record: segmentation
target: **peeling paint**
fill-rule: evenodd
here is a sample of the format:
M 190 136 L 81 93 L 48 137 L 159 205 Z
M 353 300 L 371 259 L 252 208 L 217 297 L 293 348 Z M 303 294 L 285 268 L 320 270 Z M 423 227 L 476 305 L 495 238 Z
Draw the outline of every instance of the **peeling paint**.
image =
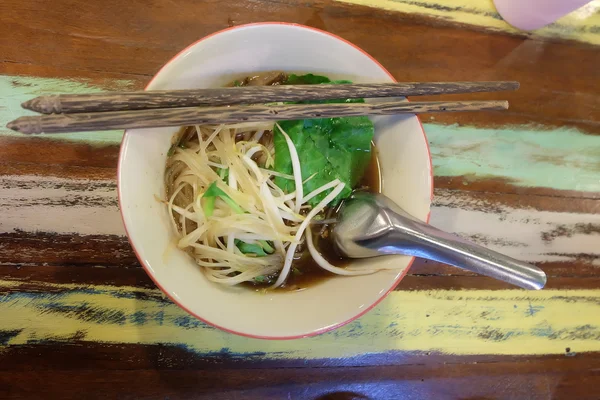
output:
M 565 190 L 600 192 L 600 141 L 597 136 L 587 135 L 573 128 L 547 128 L 543 126 L 515 126 L 498 129 L 465 126 L 424 123 L 424 129 L 430 141 L 435 176 L 466 176 L 473 180 L 500 178 L 510 180 L 515 186 L 540 187 Z M 129 81 L 107 80 L 103 86 L 93 85 L 89 80 L 57 79 L 0 75 L 0 92 L 7 94 L 0 99 L 0 135 L 17 136 L 22 135 L 5 129 L 6 123 L 21 115 L 32 114 L 20 108 L 20 103 L 35 96 L 53 93 L 74 93 L 99 92 L 107 89 L 120 90 L 132 89 L 135 84 Z M 49 139 L 108 144 L 119 144 L 122 138 L 123 131 L 109 131 L 51 135 L 45 137 Z
M 74 340 L 107 343 L 171 344 L 203 354 L 239 354 L 273 358 L 304 358 L 345 357 L 400 351 L 433 351 L 451 354 L 561 354 L 600 350 L 600 290 L 546 290 L 539 292 L 512 290 L 488 291 L 428 291 L 394 292 L 376 308 L 363 317 L 340 329 L 314 338 L 283 342 L 260 341 L 227 334 L 200 322 L 173 304 L 157 290 L 107 286 L 87 286 L 38 282 L 40 288 L 46 287 L 53 292 L 21 292 L 17 281 L 0 281 L 0 346 Z M 600 143 L 598 138 L 569 128 L 548 129 L 519 126 L 502 129 L 490 129 L 429 123 L 424 126 L 430 140 L 436 176 L 469 176 L 475 179 L 501 178 L 510 180 L 516 185 L 600 192 Z M 501 204 L 487 205 L 454 196 L 451 191 L 437 191 L 431 222 L 442 229 L 457 232 L 494 249 L 523 260 L 536 262 L 586 260 L 600 267 L 599 238 L 600 216 L 592 213 L 553 212 L 509 207 Z M 78 180 L 31 176 L 5 176 L 0 179 L 0 232 L 55 232 L 63 234 L 124 236 L 124 232 L 117 206 L 114 180 Z M 28 113 L 20 110 L 20 102 L 40 94 L 61 92 L 76 93 L 132 88 L 133 83 L 126 81 L 108 81 L 102 86 L 83 80 L 0 76 L 0 91 L 6 95 L 0 100 L 0 135 L 19 135 L 4 129 L 5 122 Z M 465 0 L 463 10 L 424 6 L 434 2 L 364 0 L 376 6 L 391 3 L 434 10 L 462 23 L 468 7 L 483 11 L 476 13 L 472 23 L 491 20 L 503 23 L 478 2 Z M 52 139 L 102 143 L 120 143 L 122 131 L 54 135 Z M 341 0 L 358 3 L 363 0 Z
M 459 355 L 480 354 L 562 354 L 567 346 L 577 352 L 600 351 L 600 292 L 593 290 L 550 290 L 534 291 L 512 290 L 490 291 L 481 290 L 445 291 L 441 290 L 393 292 L 376 308 L 361 318 L 335 331 L 311 338 L 288 341 L 268 341 L 238 337 L 208 326 L 190 316 L 163 296 L 158 290 L 127 287 L 99 286 L 88 287 L 79 285 L 36 282 L 36 285 L 50 287 L 53 293 L 35 292 L 14 292 L 20 283 L 13 281 L 0 281 L 1 344 L 10 345 L 78 340 L 107 343 L 140 344 L 167 344 L 180 346 L 200 354 L 224 352 L 239 354 L 258 354 L 267 358 L 337 358 L 398 351 L 428 351 Z
M 513 185 L 529 187 L 543 187 L 555 189 L 595 192 L 600 191 L 600 139 L 596 136 L 584 134 L 573 128 L 544 129 L 539 127 L 516 126 L 499 129 L 478 128 L 465 126 L 424 124 L 426 133 L 431 143 L 431 151 L 435 176 L 470 176 L 472 180 L 496 178 L 509 179 Z
M 586 259 L 591 263 L 600 263 L 600 215 L 593 213 L 556 212 L 515 207 L 499 203 L 487 204 L 482 200 L 464 194 L 459 196 L 453 190 L 436 190 L 431 216 L 431 224 L 443 230 L 458 233 L 480 244 L 524 261 L 535 262 L 556 262 Z M 0 177 L 0 233 L 23 232 L 47 232 L 61 234 L 96 235 L 125 235 L 116 200 L 116 186 L 114 180 L 81 180 L 23 175 Z
M 21 108 L 20 104 L 25 101 L 41 95 L 64 93 L 74 94 L 81 93 L 94 93 L 109 90 L 119 90 L 123 91 L 135 89 L 135 82 L 124 80 L 105 80 L 102 85 L 94 84 L 88 79 L 45 78 L 5 75 L 0 75 L 0 113 L 0 135 L 17 137 L 23 135 L 10 130 L 5 126 L 8 122 L 21 116 L 36 115 L 36 113 Z M 122 130 L 90 132 L 65 134 L 54 134 L 50 136 L 39 136 L 58 140 L 85 141 L 98 144 L 107 143 L 120 143 L 123 134 Z

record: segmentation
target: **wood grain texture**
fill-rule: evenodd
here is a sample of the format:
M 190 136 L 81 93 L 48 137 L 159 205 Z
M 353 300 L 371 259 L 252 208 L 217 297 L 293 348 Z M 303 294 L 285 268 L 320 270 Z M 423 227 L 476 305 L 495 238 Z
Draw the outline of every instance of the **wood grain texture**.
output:
M 438 228 L 460 234 L 492 249 L 522 260 L 541 264 L 563 265 L 570 262 L 574 267 L 573 274 L 580 270 L 593 274 L 599 266 L 600 253 L 597 245 L 600 238 L 600 200 L 593 199 L 579 200 L 534 196 L 468 193 L 452 190 L 436 189 L 430 222 Z M 81 257 L 75 252 L 69 257 L 79 263 L 92 255 L 94 246 L 99 246 L 106 240 L 107 248 L 124 249 L 122 239 L 115 241 L 110 235 L 123 238 L 124 230 L 117 207 L 116 182 L 112 179 L 74 179 L 19 175 L 0 177 L 0 210 L 4 214 L 0 224 L 0 232 L 7 239 L 2 243 L 7 252 L 3 258 L 18 263 L 37 263 L 45 257 L 58 263 L 71 263 L 64 258 L 70 246 L 81 248 L 85 256 Z M 88 246 L 82 238 L 67 239 L 72 235 L 92 235 Z M 35 250 L 36 240 L 47 244 L 44 250 Z M 107 257 L 99 255 L 95 258 L 100 263 L 107 262 Z M 114 260 L 118 264 L 123 250 L 119 250 Z M 126 260 L 132 260 L 131 252 L 122 256 Z M 20 246 L 31 251 L 18 252 Z M 56 241 L 50 239 L 58 233 Z M 52 254 L 55 245 L 57 254 Z
M 560 355 L 529 355 L 525 356 L 480 354 L 476 355 L 456 355 L 431 352 L 397 352 L 377 354 L 371 353 L 362 354 L 356 357 L 307 359 L 303 358 L 269 359 L 259 352 L 245 355 L 233 353 L 225 347 L 214 353 L 197 353 L 173 344 L 120 344 L 85 342 L 76 339 L 69 342 L 58 341 L 43 343 L 38 342 L 22 345 L 6 346 L 0 354 L 0 371 L 49 370 L 60 370 L 65 371 L 81 369 L 104 370 L 133 370 L 137 369 L 186 370 L 212 369 L 216 370 L 239 369 L 247 371 L 253 369 L 279 368 L 324 367 L 362 367 L 382 365 L 387 366 L 405 366 L 409 367 L 417 365 L 432 367 L 442 364 L 451 365 L 461 364 L 512 363 L 516 364 L 525 363 L 536 369 L 547 363 L 551 365 L 558 361 L 573 364 L 592 365 L 599 354 L 594 352 L 579 353 L 569 350 Z M 37 362 L 32 365 L 28 359 L 34 356 Z M 93 365 L 87 364 L 90 360 L 94 361 Z M 6 333 L 5 337 L 12 336 Z
M 518 82 L 433 82 L 407 83 L 395 83 L 296 85 L 255 86 L 174 90 L 160 90 L 133 92 L 119 92 L 88 94 L 58 94 L 36 97 L 21 104 L 23 108 L 44 114 L 136 110 L 162 108 L 266 103 L 273 102 L 359 98 L 402 97 L 420 95 L 448 94 L 482 92 L 491 92 L 518 89 Z M 287 77 L 279 72 L 279 76 Z
M 32 77 L 13 75 L 0 75 L 0 92 L 5 93 L 0 100 L 0 132 L 3 136 L 14 134 L 4 126 L 11 120 L 22 115 L 35 115 L 34 113 L 21 108 L 20 104 L 38 93 L 54 93 L 58 92 L 79 93 L 92 93 L 107 90 L 125 90 L 134 86 L 131 80 L 117 79 L 97 79 L 85 78 L 71 79 L 47 78 L 43 79 Z M 117 142 L 121 140 L 122 132 L 118 131 L 111 131 L 107 132 L 98 132 L 93 136 L 86 138 L 89 142 L 101 142 L 108 141 Z M 75 140 L 78 138 L 73 136 L 64 139 Z M 27 69 L 19 72 L 24 73 Z
M 142 268 L 136 263 L 125 267 L 112 265 L 83 263 L 74 265 L 70 264 L 47 265 L 34 263 L 7 263 L 0 266 L 0 271 L 7 280 L 19 282 L 19 290 L 52 293 L 61 291 L 60 287 L 47 286 L 43 282 L 61 282 L 87 286 L 95 285 L 128 286 L 138 288 L 155 288 L 155 285 Z M 515 290 L 514 286 L 489 278 L 472 274 L 468 274 L 458 269 L 450 269 L 441 265 L 427 265 L 428 268 L 421 268 L 422 264 L 417 263 L 416 267 L 412 269 L 395 289 L 399 291 L 458 290 L 487 290 L 491 291 L 508 290 Z M 591 276 L 579 275 L 576 271 L 569 274 L 561 272 L 554 273 L 545 287 L 549 289 L 572 290 L 576 289 L 595 290 L 600 289 L 600 279 L 595 275 Z M 563 263 L 562 267 L 574 268 L 578 265 Z M 542 268 L 547 271 L 546 264 L 541 264 Z
M 597 323 L 597 315 L 600 310 L 600 294 L 598 290 L 575 290 L 553 289 L 538 291 L 508 290 L 418 290 L 393 292 L 371 312 L 341 328 L 316 337 L 290 341 L 269 341 L 246 338 L 229 334 L 200 322 L 170 301 L 157 289 L 125 286 L 62 284 L 29 281 L 3 280 L 0 284 L 0 311 L 3 316 L 2 330 L 6 332 L 5 346 L 29 344 L 33 342 L 67 342 L 76 341 L 127 344 L 174 344 L 200 354 L 217 352 L 225 348 L 233 354 L 260 354 L 259 358 L 275 359 L 303 358 L 307 359 L 357 357 L 365 353 L 382 353 L 411 351 L 463 355 L 491 354 L 496 355 L 528 355 L 563 354 L 568 346 L 573 352 L 600 351 L 600 327 Z
M 246 105 L 211 107 L 194 107 L 150 109 L 146 110 L 100 112 L 65 114 L 56 114 L 20 117 L 8 123 L 7 128 L 25 134 L 45 134 L 124 129 L 163 127 L 177 127 L 189 125 L 198 125 L 305 119 L 374 115 L 412 114 L 440 112 L 496 111 L 508 109 L 508 103 L 503 101 L 408 102 L 404 101 L 387 101 L 379 103 L 340 103 L 265 105 Z
M 551 360 L 572 360 L 583 365 L 592 363 L 600 354 L 596 352 L 574 352 L 566 347 L 564 354 L 546 355 L 492 355 L 488 354 L 468 355 L 443 354 L 435 352 L 411 352 L 365 353 L 356 357 L 307 359 L 303 358 L 269 359 L 259 352 L 245 355 L 233 353 L 225 348 L 213 353 L 197 353 L 180 346 L 169 344 L 120 344 L 83 342 L 76 339 L 69 342 L 58 341 L 42 343 L 38 342 L 22 345 L 6 346 L 0 354 L 0 371 L 45 370 L 73 370 L 84 368 L 89 359 L 95 361 L 94 366 L 88 365 L 89 369 L 100 370 L 111 369 L 130 370 L 134 369 L 191 370 L 210 368 L 218 370 L 229 369 L 261 369 L 270 368 L 333 367 L 399 366 L 409 366 L 419 365 L 431 367 L 441 364 L 455 365 L 460 364 L 478 364 L 508 362 L 517 364 L 524 363 L 538 367 Z M 35 354 L 40 361 L 34 365 L 27 365 L 27 359 Z M 6 364 L 7 359 L 12 359 L 14 363 Z M 62 355 L 56 358 L 52 353 Z M 118 354 L 122 355 L 124 359 L 119 359 Z
M 369 1 L 370 7 L 325 0 L 211 2 L 184 0 L 82 2 L 78 0 L 60 0 L 55 2 L 6 0 L 0 4 L 0 136 L 0 286 L 0 398 L 252 398 L 323 399 L 470 398 L 597 399 L 599 382 L 598 321 L 598 250 L 600 95 L 600 53 L 592 40 L 598 14 L 588 7 L 589 16 L 548 28 L 560 33 L 552 36 L 507 33 L 489 9 L 491 2 L 455 0 L 442 4 L 434 0 L 394 2 L 398 8 L 379 9 L 380 1 Z M 392 296 L 364 321 L 319 338 L 282 343 L 246 341 L 205 327 L 163 298 L 140 267 L 124 237 L 115 201 L 115 174 L 121 131 L 59 136 L 55 139 L 24 138 L 3 128 L 25 99 L 44 94 L 140 90 L 166 60 L 200 37 L 226 27 L 264 19 L 302 23 L 331 32 L 353 42 L 374 56 L 400 81 L 518 80 L 523 84 L 519 92 L 502 94 L 512 105 L 506 112 L 423 115 L 434 158 L 436 197 L 432 219 L 441 228 L 455 229 L 481 243 L 536 262 L 550 275 L 549 290 L 534 298 L 496 282 L 434 263 L 417 263 Z M 469 100 L 491 100 L 489 93 L 460 96 Z M 441 100 L 439 96 L 426 96 L 427 101 Z
M 4 59 L 33 71 L 37 65 L 58 75 L 67 73 L 71 76 L 97 76 L 99 81 L 106 76 L 141 78 L 147 80 L 178 51 L 201 37 L 232 25 L 267 20 L 301 23 L 335 33 L 363 48 L 378 60 L 400 81 L 421 81 L 515 80 L 521 82 L 521 89 L 504 97 L 512 104 L 510 112 L 497 116 L 465 115 L 458 122 L 454 116 L 438 117 L 437 121 L 446 124 L 459 123 L 476 126 L 495 126 L 538 124 L 553 126 L 571 126 L 593 134 L 600 133 L 599 81 L 596 66 L 600 61 L 600 57 L 594 47 L 587 44 L 552 42 L 471 30 L 419 16 L 325 1 L 298 2 L 270 2 L 265 8 L 254 2 L 228 2 L 215 9 L 211 3 L 186 0 L 161 0 L 148 7 L 143 3 L 110 1 L 103 5 L 92 3 L 80 9 L 78 0 L 64 0 L 50 6 L 45 1 L 35 1 L 26 6 L 18 0 L 6 0 L 2 5 L 4 11 L 0 16 L 0 51 Z M 19 40 L 22 46 L 36 51 L 23 52 L 15 48 L 14 41 Z M 477 100 L 492 99 L 489 95 L 481 94 L 470 97 Z M 204 15 L 212 16 L 201 24 L 197 24 L 197 18 Z M 55 57 L 54 47 L 62 49 L 61 57 Z M 71 16 L 75 9 L 80 10 L 75 18 Z
M 362 5 L 392 11 L 415 14 L 433 17 L 440 21 L 437 23 L 456 24 L 463 24 L 472 29 L 482 29 L 494 32 L 505 32 L 510 34 L 534 39 L 559 40 L 571 40 L 585 42 L 597 45 L 600 44 L 600 37 L 598 33 L 600 25 L 600 15 L 597 11 L 600 7 L 600 3 L 595 0 L 553 23 L 547 26 L 532 32 L 522 31 L 513 27 L 504 21 L 494 6 L 493 1 L 461 0 L 447 2 L 436 0 L 423 0 L 419 1 L 407 0 L 337 0 L 348 4 Z
M 58 178 L 20 175 L 16 177 L 4 177 L 2 181 L 3 240 L 0 248 L 4 265 L 0 271 L 7 279 L 3 292 L 10 310 L 27 321 L 43 322 L 40 311 L 49 300 L 60 309 L 72 310 L 58 326 L 68 331 L 55 332 L 53 328 L 34 326 L 29 329 L 39 339 L 40 332 L 49 332 L 46 340 L 70 340 L 75 337 L 84 338 L 77 331 L 92 331 L 86 341 L 107 340 L 93 337 L 100 326 L 98 320 L 80 322 L 83 311 L 75 306 L 83 300 L 87 305 L 85 315 L 115 316 L 115 329 L 123 330 L 120 321 L 132 321 L 140 315 L 130 309 L 142 307 L 147 321 L 155 321 L 147 313 L 154 315 L 155 301 L 168 305 L 172 321 L 182 317 L 181 333 L 187 332 L 187 325 L 199 327 L 197 322 L 165 299 L 139 304 L 139 299 L 158 299 L 162 296 L 136 264 L 132 253 L 124 241 L 122 227 L 115 231 L 115 220 L 119 222 L 115 199 L 115 180 Z M 533 297 L 521 298 L 524 292 L 507 290 L 507 286 L 480 277 L 455 275 L 452 270 L 413 274 L 405 279 L 399 287 L 402 292 L 408 290 L 407 295 L 392 303 L 403 308 L 414 301 L 420 305 L 415 310 L 423 309 L 426 303 L 419 295 L 411 300 L 413 293 L 447 290 L 446 295 L 462 288 L 469 298 L 482 298 L 487 305 L 492 297 L 495 311 L 501 297 L 520 292 L 516 297 L 507 297 L 502 321 L 507 323 L 497 336 L 503 338 L 523 323 L 519 317 L 506 312 L 516 305 L 543 304 L 547 311 L 543 320 L 564 324 L 564 316 L 578 309 L 591 317 L 588 323 L 575 314 L 577 322 L 594 327 L 594 310 L 580 307 L 585 298 L 589 298 L 592 304 L 599 282 L 594 276 L 598 257 L 596 244 L 598 236 L 596 219 L 598 200 L 561 200 L 544 196 L 478 195 L 448 190 L 437 190 L 432 222 L 445 229 L 455 224 L 463 229 L 461 233 L 487 245 L 522 258 L 529 257 L 544 268 L 547 263 L 558 263 L 569 267 L 552 270 L 550 287 L 579 300 L 549 304 L 546 298 Z M 465 331 L 458 329 L 426 342 L 449 344 L 448 351 L 457 351 L 452 339 L 462 338 Z M 464 308 L 464 298 L 455 304 L 464 310 L 465 326 L 475 329 L 484 329 L 471 316 L 480 305 L 474 304 L 474 309 Z M 533 340 L 525 346 L 518 345 L 502 347 L 510 355 L 521 349 L 533 349 L 540 338 L 534 334 L 535 329 L 524 335 Z M 429 308 L 439 310 L 444 321 L 450 315 L 457 321 L 456 307 L 445 308 L 434 303 Z M 426 315 L 419 321 L 414 315 L 397 320 L 429 325 L 420 331 L 432 330 Z M 538 351 L 543 354 L 556 343 L 551 340 Z M 57 221 L 33 216 L 51 215 L 60 216 Z M 136 343 L 140 340 L 135 330 L 128 343 Z M 54 325 L 58 314 L 50 314 L 48 325 Z M 510 240 L 511 232 L 520 231 L 519 240 Z M 369 343 L 382 333 L 365 335 Z M 121 300 L 113 302 L 112 298 L 136 300 L 128 305 Z M 7 332 L 20 331 L 24 327 L 10 326 Z M 575 330 L 562 325 L 555 332 Z M 349 335 L 356 344 L 361 342 L 350 331 Z M 338 357 L 348 357 L 347 350 L 342 349 Z M 93 268 L 94 264 L 107 265 L 113 268 Z M 159 334 L 150 325 L 152 338 Z M 26 335 L 22 339 L 26 344 L 32 340 Z M 485 341 L 481 344 L 489 351 L 489 343 Z M 29 227 L 23 222 L 28 220 L 34 223 Z M 172 342 L 174 332 L 166 334 Z M 410 332 L 418 328 L 402 327 Z M 421 351 L 421 342 L 413 343 Z M 402 343 L 411 343 L 403 336 Z M 110 329 L 106 337 L 113 337 Z M 552 290 L 538 293 L 547 295 Z M 575 346 L 575 341 L 564 346 Z M 135 268 L 120 269 L 129 265 Z M 480 323 L 489 324 L 484 318 Z M 387 348 L 380 353 L 394 350 Z
M 600 181 L 596 178 L 600 171 L 600 141 L 594 136 L 587 135 L 575 129 L 542 127 L 514 126 L 502 129 L 477 128 L 472 126 L 446 125 L 425 122 L 424 127 L 429 139 L 436 179 L 436 186 L 462 190 L 522 193 L 578 198 L 600 198 Z M 115 167 L 118 147 L 106 144 L 121 141 L 122 131 L 56 135 L 58 139 L 79 142 L 75 145 L 51 141 L 30 141 L 14 136 L 6 137 L 7 131 L 0 128 L 0 142 L 7 146 L 0 146 L 1 163 L 28 163 L 20 168 L 12 168 L 14 173 L 23 174 L 30 168 L 37 173 L 52 175 L 61 174 L 60 170 L 66 164 L 70 166 L 78 165 L 80 173 L 91 167 Z M 45 156 L 41 159 L 27 149 L 34 143 Z M 53 87 L 46 84 L 44 80 L 31 80 L 42 90 Z M 4 117 L 6 123 L 14 114 L 2 113 L 0 107 L 0 117 Z M 19 106 L 17 101 L 7 103 L 7 110 Z M 35 168 L 42 163 L 48 168 Z M 80 143 L 88 143 L 96 146 L 89 146 Z
M 328 368 L 325 374 L 322 368 L 297 370 L 293 368 L 271 369 L 243 369 L 163 370 L 150 369 L 126 371 L 97 370 L 4 372 L 0 377 L 0 393 L 14 398 L 58 397 L 66 399 L 95 398 L 178 399 L 247 399 L 354 400 L 421 399 L 425 398 L 446 399 L 466 398 L 471 399 L 560 399 L 564 398 L 597 399 L 596 393 L 588 388 L 597 386 L 600 379 L 596 371 L 598 360 L 579 360 L 575 358 L 561 358 L 535 363 L 506 361 L 494 363 L 425 365 L 351 368 Z M 30 382 L 48 382 L 43 385 L 30 385 Z M 69 391 L 63 386 L 68 382 Z
M 110 371 L 89 370 L 52 372 L 46 371 L 16 372 L 4 373 L 0 381 L 5 393 L 9 393 L 15 398 L 55 397 L 69 398 L 129 398 L 152 399 L 159 393 L 171 399 L 232 399 L 236 398 L 259 399 L 271 398 L 286 399 L 331 399 L 335 400 L 368 399 L 410 399 L 433 398 L 439 399 L 476 398 L 508 399 L 517 398 L 544 399 L 568 398 L 572 395 L 580 399 L 594 399 L 595 394 L 583 389 L 578 383 L 597 384 L 598 376 L 592 371 L 598 365 L 594 361 L 578 362 L 573 359 L 552 359 L 543 363 L 511 362 L 487 363 L 472 365 L 409 366 L 354 368 L 330 368 L 330 374 L 324 374 L 322 369 L 268 369 L 262 370 L 250 369 L 183 371 L 162 370 Z M 27 385 L 31 382 L 53 381 L 44 387 Z M 69 391 L 65 392 L 62 382 L 69 382 Z

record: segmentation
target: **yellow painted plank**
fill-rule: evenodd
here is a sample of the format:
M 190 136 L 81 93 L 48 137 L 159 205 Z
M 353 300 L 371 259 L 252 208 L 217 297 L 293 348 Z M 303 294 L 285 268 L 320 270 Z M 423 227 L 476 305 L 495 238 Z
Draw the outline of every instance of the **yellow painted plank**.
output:
M 0 295 L 0 337 L 4 337 L 4 345 L 11 345 L 71 339 L 109 343 L 172 344 L 182 346 L 199 353 L 219 352 L 224 348 L 235 354 L 264 352 L 266 358 L 336 358 L 394 351 L 429 351 L 460 355 L 481 354 L 509 355 L 540 354 L 561 354 L 568 346 L 573 352 L 600 351 L 600 290 L 545 290 L 536 292 L 517 290 L 487 291 L 482 290 L 446 291 L 406 291 L 394 292 L 376 308 L 360 319 L 340 329 L 317 337 L 290 341 L 265 341 L 234 336 L 204 325 L 164 298 L 158 290 L 123 287 L 36 283 L 47 288 L 48 292 L 20 292 L 20 282 L 0 281 L 0 288 L 5 294 Z
M 492 30 L 510 33 L 526 33 L 507 24 L 496 11 L 492 0 L 359 0 L 335 0 L 341 2 L 372 7 L 392 11 L 417 14 L 438 18 L 452 22 L 486 28 Z M 532 37 L 545 38 L 556 38 L 574 40 L 599 45 L 600 41 L 600 0 L 594 0 L 585 6 L 560 19 L 554 23 L 528 34 Z

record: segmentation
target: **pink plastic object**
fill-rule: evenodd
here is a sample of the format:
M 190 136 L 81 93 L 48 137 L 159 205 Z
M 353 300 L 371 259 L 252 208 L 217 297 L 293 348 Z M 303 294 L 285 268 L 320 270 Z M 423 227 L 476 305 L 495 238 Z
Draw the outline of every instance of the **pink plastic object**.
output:
M 592 0 L 494 0 L 495 5 L 498 12 L 506 22 L 515 27 L 522 30 L 535 30 L 551 23 L 590 2 Z

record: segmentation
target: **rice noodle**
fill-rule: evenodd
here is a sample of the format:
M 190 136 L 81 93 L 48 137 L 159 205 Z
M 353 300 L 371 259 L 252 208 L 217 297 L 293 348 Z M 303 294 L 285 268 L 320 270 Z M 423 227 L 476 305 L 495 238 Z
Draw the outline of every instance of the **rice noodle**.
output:
M 351 270 L 344 268 L 337 267 L 328 262 L 318 251 L 314 245 L 312 237 L 312 233 L 309 226 L 306 233 L 306 238 L 307 246 L 311 255 L 317 264 L 322 268 L 330 272 L 340 275 L 353 276 L 360 275 L 364 275 L 371 274 L 377 272 L 377 270 L 370 269 L 358 270 Z
M 314 178 L 316 173 L 303 180 L 298 152 L 288 134 L 277 125 L 287 144 L 292 164 L 292 175 L 272 170 L 275 152 L 272 134 L 274 123 L 249 123 L 193 126 L 180 137 L 186 139 L 173 148 L 173 152 L 168 159 L 165 174 L 167 189 L 166 207 L 171 218 L 171 223 L 178 236 L 177 246 L 190 254 L 210 281 L 230 286 L 268 276 L 274 287 L 280 286 L 287 280 L 298 247 L 305 241 L 308 249 L 317 264 L 326 270 L 339 275 L 363 275 L 377 271 L 365 268 L 339 268 L 328 263 L 314 246 L 309 225 L 318 216 L 322 219 L 327 216 L 321 212 L 344 190 L 345 184 L 336 178 L 305 195 L 303 184 Z M 286 193 L 274 181 L 275 177 L 294 181 L 294 190 Z M 240 243 L 262 249 L 263 254 L 256 254 L 239 247 Z M 324 193 L 328 194 L 314 207 L 309 206 L 309 202 Z M 206 194 L 211 187 L 221 195 L 214 197 Z
M 332 188 L 338 184 L 340 183 L 339 179 L 335 179 L 335 180 L 328 183 L 316 189 L 303 198 L 301 202 L 304 204 L 306 203 L 314 197 L 327 190 Z
M 327 195 L 320 203 L 311 210 L 305 219 L 300 225 L 296 234 L 296 241 L 300 240 L 304 232 L 311 220 L 329 204 L 344 189 L 345 185 L 344 183 L 339 183 L 332 192 Z M 294 242 L 288 249 L 285 260 L 284 265 L 278 278 L 272 287 L 278 287 L 284 282 L 288 275 L 291 267 L 291 263 L 297 246 Z
M 284 137 L 288 146 L 289 151 L 292 164 L 293 175 L 295 181 L 296 203 L 296 207 L 295 211 L 299 212 L 301 204 L 301 200 L 303 196 L 303 185 L 301 173 L 301 168 L 299 159 L 297 151 L 292 141 L 288 135 L 281 127 L 279 124 L 275 124 Z

